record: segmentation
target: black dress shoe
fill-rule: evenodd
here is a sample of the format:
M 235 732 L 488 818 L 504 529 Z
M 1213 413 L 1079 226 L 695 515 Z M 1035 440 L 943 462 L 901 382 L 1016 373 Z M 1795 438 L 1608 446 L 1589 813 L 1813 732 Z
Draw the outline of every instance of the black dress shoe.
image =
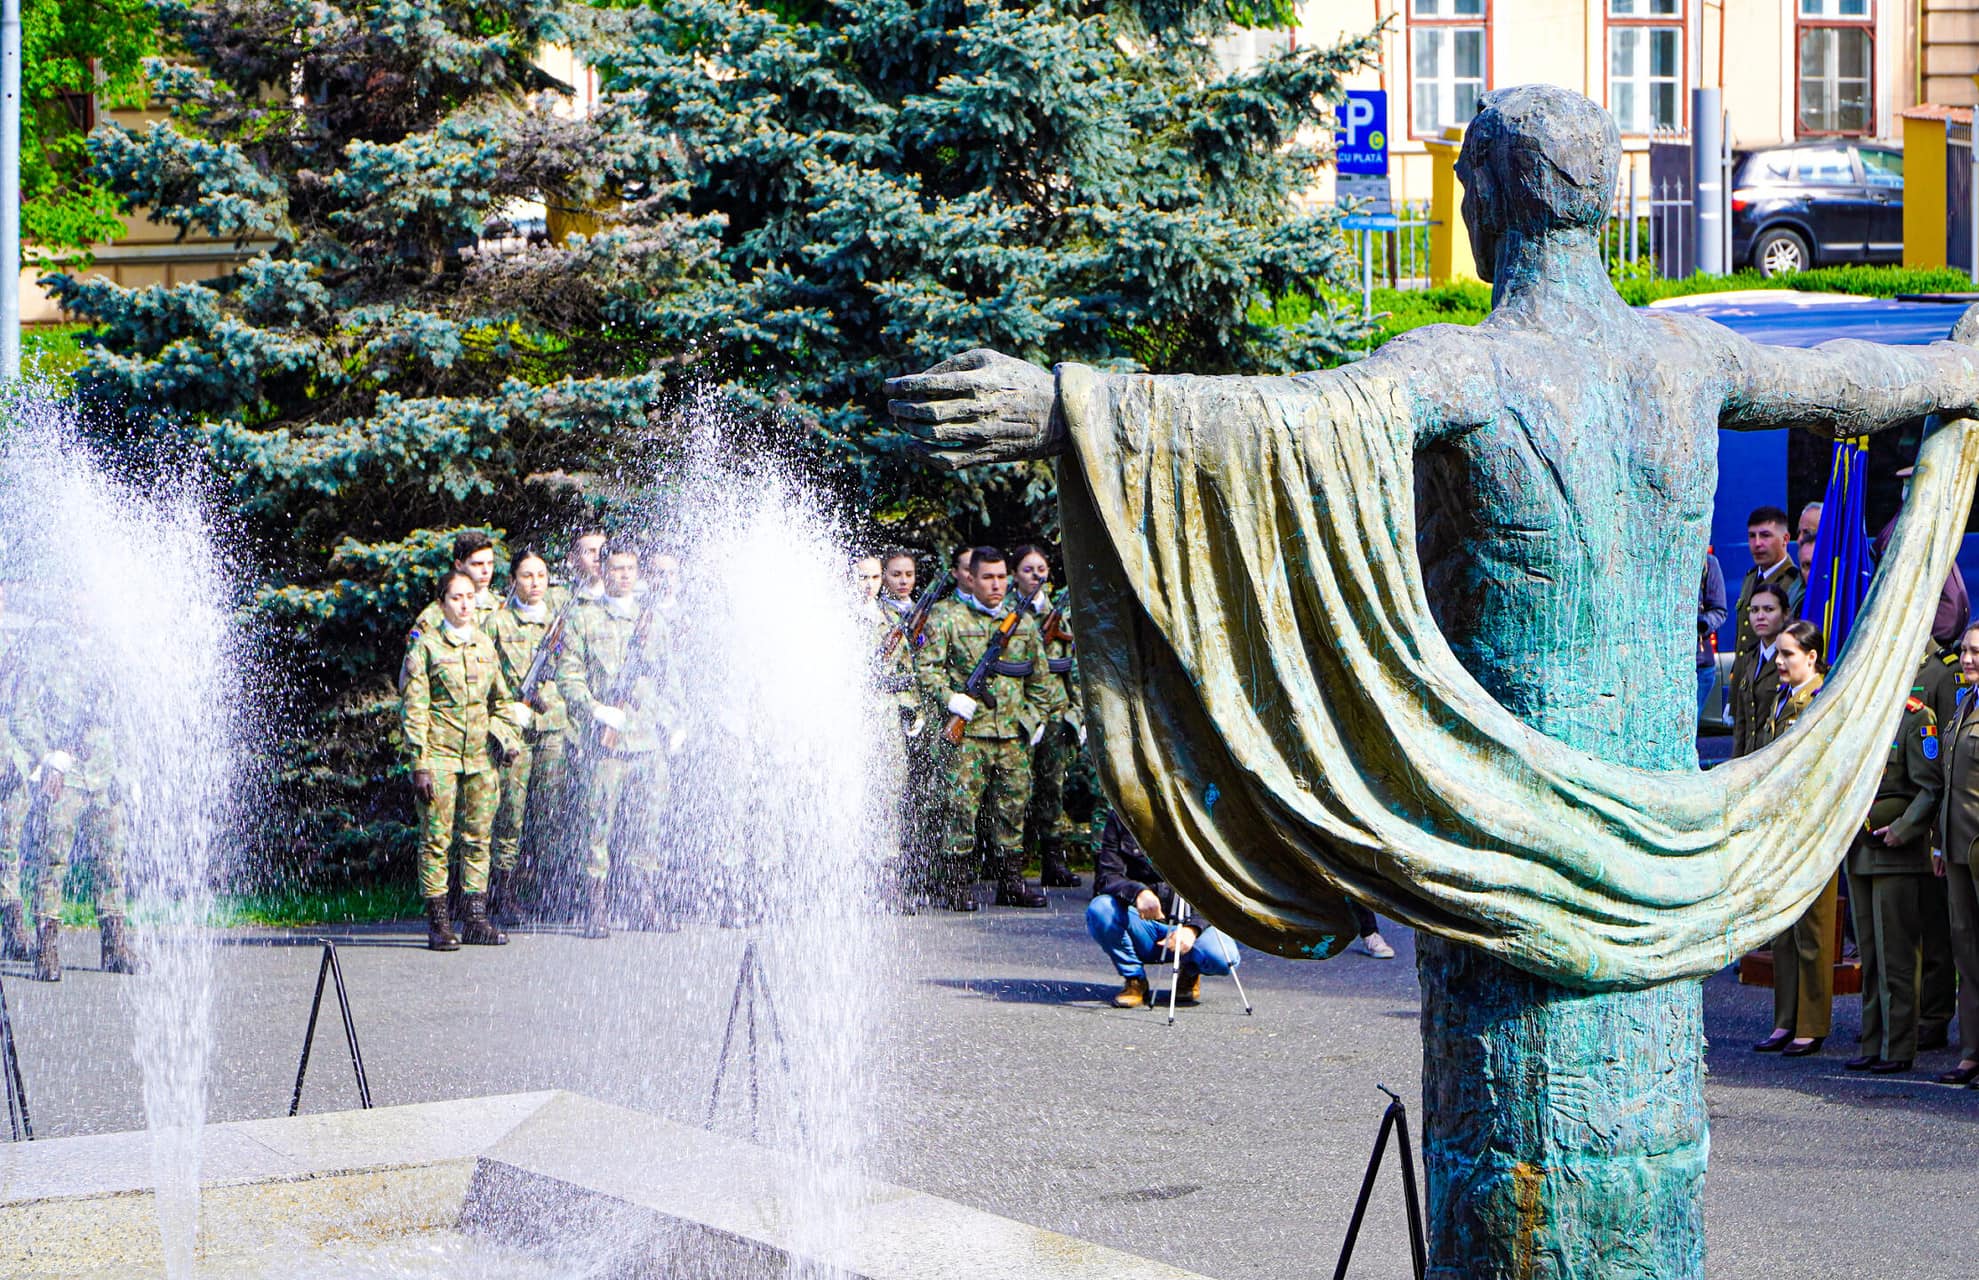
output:
M 1871 1073 L 1881 1075 L 1889 1075 L 1907 1073 L 1912 1069 L 1913 1059 L 1901 1059 L 1899 1060 L 1883 1060 L 1868 1068 Z
M 1756 1053 L 1771 1053 L 1782 1052 L 1794 1037 L 1791 1032 L 1776 1031 L 1765 1039 L 1752 1045 L 1752 1051 Z
M 1883 1061 L 1879 1055 L 1872 1053 L 1851 1059 L 1844 1063 L 1844 1069 L 1851 1071 L 1863 1071 L 1872 1070 Z
M 1951 1085 L 1973 1085 L 1979 1081 L 1979 1064 L 1971 1067 L 1959 1067 L 1942 1073 L 1935 1077 L 1936 1083 Z
M 1810 1056 L 1820 1053 L 1824 1043 L 1824 1037 L 1815 1037 L 1803 1043 L 1791 1043 L 1782 1052 L 1782 1057 L 1796 1057 Z

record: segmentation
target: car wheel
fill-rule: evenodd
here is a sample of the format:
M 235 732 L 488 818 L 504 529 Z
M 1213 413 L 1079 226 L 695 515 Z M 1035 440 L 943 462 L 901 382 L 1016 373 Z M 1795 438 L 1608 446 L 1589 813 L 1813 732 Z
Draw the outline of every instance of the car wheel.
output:
M 1762 275 L 1769 277 L 1806 270 L 1812 265 L 1810 252 L 1806 241 L 1795 232 L 1783 229 L 1773 229 L 1762 234 L 1753 248 L 1753 262 Z

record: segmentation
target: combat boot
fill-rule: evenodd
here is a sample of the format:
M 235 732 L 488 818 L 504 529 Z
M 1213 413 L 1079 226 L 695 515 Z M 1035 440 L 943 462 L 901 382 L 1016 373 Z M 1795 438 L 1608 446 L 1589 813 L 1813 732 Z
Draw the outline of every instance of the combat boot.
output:
M 607 909 L 607 881 L 602 877 L 591 877 L 589 881 L 586 917 L 582 937 L 594 940 L 609 938 L 610 932 L 606 921 Z
M 34 942 L 27 929 L 24 905 L 18 901 L 10 901 L 0 905 L 0 954 L 7 960 L 27 960 L 33 956 L 35 948 Z
M 1033 888 L 1020 878 L 1001 881 L 994 902 L 999 906 L 1030 908 L 1046 908 L 1050 903 L 1044 892 Z
M 524 922 L 517 908 L 514 872 L 509 870 L 496 870 L 491 875 L 487 896 L 488 916 L 493 924 L 503 929 L 518 927 Z
M 59 953 L 59 921 L 51 916 L 38 919 L 33 975 L 35 980 L 52 982 L 61 980 L 61 967 Z
M 1042 866 L 1040 882 L 1042 888 L 1079 888 L 1082 884 L 1081 878 L 1070 870 L 1064 845 L 1054 841 L 1044 845 L 1041 851 Z
M 460 933 L 460 940 L 464 945 L 493 946 L 507 945 L 508 936 L 488 921 L 487 895 L 483 893 L 465 893 L 462 898 L 463 908 L 463 926 Z
M 1189 959 L 1184 957 L 1178 976 L 1175 1003 L 1180 1006 L 1191 1007 L 1200 1004 L 1201 980 L 1201 970 Z
M 129 947 L 125 921 L 122 916 L 105 914 L 99 918 L 101 945 L 101 967 L 103 972 L 129 975 L 141 972 L 141 966 Z
M 1145 1007 L 1151 1000 L 1151 990 L 1145 975 L 1134 975 L 1126 979 L 1122 990 L 1113 997 L 1112 1004 L 1116 1007 L 1126 1009 Z
M 425 902 L 428 925 L 427 949 L 444 952 L 458 951 L 462 943 L 451 927 L 446 895 L 442 894 L 425 898 Z

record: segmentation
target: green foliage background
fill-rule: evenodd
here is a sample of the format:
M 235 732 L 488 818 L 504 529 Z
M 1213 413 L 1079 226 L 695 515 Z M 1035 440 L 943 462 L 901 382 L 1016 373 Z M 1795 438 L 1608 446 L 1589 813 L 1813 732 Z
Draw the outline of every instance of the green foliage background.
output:
M 137 105 L 144 97 L 143 59 L 157 50 L 158 23 L 149 0 L 22 0 L 23 145 L 21 159 L 22 231 L 30 256 L 51 262 L 86 260 L 88 247 L 122 237 L 117 194 L 90 170 L 86 101 L 92 93 L 104 108 Z
M 881 536 L 933 545 L 979 527 L 1039 528 L 1050 520 L 1044 473 L 1020 467 L 958 483 L 922 465 L 888 426 L 881 381 L 975 346 L 1125 368 L 1266 372 L 1329 363 L 1363 340 L 1359 322 L 1322 304 L 1289 323 L 1253 314 L 1270 296 L 1330 296 L 1348 267 L 1328 217 L 1294 201 L 1323 164 L 1328 103 L 1373 44 L 1296 51 L 1228 76 L 1212 45 L 1233 19 L 1285 21 L 1285 0 L 1231 8 L 1225 0 L 791 0 L 768 10 L 729 0 L 669 0 L 617 9 L 535 0 L 159 0 L 150 8 L 170 57 L 147 66 L 149 99 L 165 120 L 92 136 L 90 180 L 184 232 L 236 243 L 241 265 L 216 280 L 132 289 L 78 276 L 56 281 L 58 299 L 90 325 L 75 383 L 101 446 L 139 461 L 199 456 L 258 576 L 242 608 L 278 671 L 264 865 L 333 885 L 405 866 L 409 795 L 398 779 L 392 682 L 405 632 L 460 528 L 487 528 L 506 545 L 557 543 L 668 475 L 689 424 L 680 406 L 715 396 L 737 447 L 794 452 Z M 548 45 L 574 46 L 600 74 L 600 100 L 584 115 L 533 60 Z

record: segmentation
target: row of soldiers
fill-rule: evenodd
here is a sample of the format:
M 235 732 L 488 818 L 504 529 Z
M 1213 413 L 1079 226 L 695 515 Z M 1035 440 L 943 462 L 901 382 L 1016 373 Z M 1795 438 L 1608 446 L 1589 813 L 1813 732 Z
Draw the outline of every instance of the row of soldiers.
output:
M 135 782 L 113 703 L 112 683 L 98 667 L 108 658 L 79 601 L 52 596 L 42 617 L 25 626 L 9 626 L 6 587 L 0 583 L 0 947 L 8 960 L 32 960 L 35 979 L 60 980 L 59 921 L 71 859 L 81 850 L 93 863 L 89 884 L 101 931 L 101 965 L 106 972 L 129 974 L 138 970 L 126 927 L 124 833 Z
M 1773 942 L 1775 1029 L 1752 1048 L 1797 1057 L 1818 1054 L 1830 1030 L 1840 899 L 1844 888 L 1861 964 L 1863 1051 L 1846 1064 L 1850 1069 L 1885 1074 L 1909 1071 L 1918 1052 L 1946 1046 L 1955 1013 L 1965 1041 L 1960 1067 L 1944 1077 L 1946 1083 L 1970 1083 L 1979 1076 L 1979 997 L 1979 960 L 1970 908 L 1970 835 L 1958 840 L 1950 815 L 1966 785 L 1944 742 L 1970 719 L 1971 680 L 1979 677 L 1979 633 L 1967 634 L 1963 583 L 1948 580 L 1872 805 L 1857 830 L 1841 870 L 1797 922 Z M 1820 693 L 1827 658 L 1825 637 L 1811 621 L 1799 620 L 1806 579 L 1786 553 L 1786 513 L 1767 506 L 1751 513 L 1748 541 L 1756 563 L 1743 582 L 1737 605 L 1737 652 L 1726 685 L 1737 756 L 1751 754 L 1789 730 Z M 1803 549 L 1813 545 L 1813 522 L 1803 516 Z
M 591 529 L 573 541 L 567 584 L 553 584 L 546 558 L 533 550 L 516 556 L 506 597 L 492 593 L 496 549 L 485 533 L 461 533 L 437 600 L 421 613 L 410 631 L 400 675 L 402 731 L 418 805 L 418 873 L 432 950 L 507 943 L 502 927 L 521 920 L 520 874 L 528 851 L 539 903 L 574 907 L 589 939 L 608 936 L 606 903 L 615 845 L 634 809 L 646 814 L 665 802 L 669 757 L 685 733 L 667 656 L 678 566 L 675 559 Z M 660 870 L 653 840 L 631 842 L 630 877 L 648 891 Z M 581 833 L 576 886 L 554 878 L 564 867 L 559 841 L 565 831 Z M 457 900 L 449 880 L 457 850 L 459 871 Z
M 1066 812 L 1068 781 L 1075 776 L 1086 734 L 1065 595 L 1052 589 L 1050 558 L 1043 548 L 1026 544 L 1009 554 L 988 545 L 959 550 L 945 578 L 917 593 L 917 559 L 903 550 L 862 558 L 852 565 L 874 630 L 880 694 L 899 719 L 910 779 L 904 804 L 907 902 L 929 901 L 964 913 L 981 909 L 972 889 L 986 856 L 998 906 L 1046 907 L 1044 891 L 1024 878 L 1030 856 L 1041 862 L 1043 888 L 1079 886 L 1067 858 L 1077 830 Z

